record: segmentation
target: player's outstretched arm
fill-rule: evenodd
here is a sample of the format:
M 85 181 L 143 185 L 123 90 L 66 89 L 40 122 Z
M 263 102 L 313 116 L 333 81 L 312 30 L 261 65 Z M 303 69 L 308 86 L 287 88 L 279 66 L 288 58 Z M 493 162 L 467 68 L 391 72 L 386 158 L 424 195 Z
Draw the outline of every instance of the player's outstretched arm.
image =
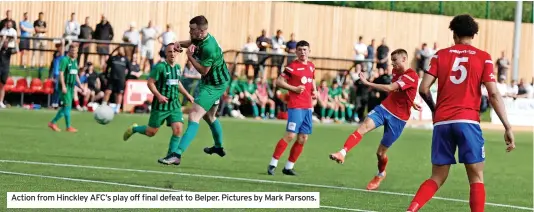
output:
M 388 85 L 380 84 L 376 84 L 368 81 L 362 72 L 361 74 L 360 72 L 360 79 L 363 84 L 373 89 L 374 89 L 387 92 L 391 92 L 397 90 L 401 88 L 399 84 L 394 82 L 395 83 L 387 84 Z
M 515 149 L 515 143 L 511 125 L 509 124 L 505 108 L 504 103 L 495 82 L 484 82 L 484 86 L 485 86 L 488 92 L 488 96 L 490 101 L 491 106 L 492 106 L 503 125 L 505 129 L 505 137 L 504 137 L 508 152 L 514 149 Z
M 432 95 L 430 91 L 430 88 L 435 81 L 437 79 L 433 76 L 425 73 L 422 80 L 421 85 L 420 83 L 419 93 L 421 97 L 425 102 L 428 106 L 429 108 L 432 112 L 433 114 L 435 111 L 435 103 L 432 97 Z

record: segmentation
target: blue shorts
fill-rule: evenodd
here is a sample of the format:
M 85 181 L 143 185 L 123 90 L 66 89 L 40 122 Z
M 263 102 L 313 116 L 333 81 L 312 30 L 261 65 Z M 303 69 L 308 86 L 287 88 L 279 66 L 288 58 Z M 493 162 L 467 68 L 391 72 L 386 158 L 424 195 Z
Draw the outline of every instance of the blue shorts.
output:
M 383 125 L 384 127 L 384 133 L 381 142 L 382 145 L 389 148 L 401 135 L 406 124 L 406 121 L 400 119 L 394 116 L 381 105 L 374 107 L 374 109 L 368 114 L 368 118 L 373 119 L 376 128 L 377 128 Z
M 472 164 L 485 161 L 484 142 L 479 124 L 469 123 L 453 123 L 439 124 L 439 123 L 434 126 L 433 132 L 431 158 L 432 164 L 437 165 L 445 165 L 456 164 L 455 155 L 456 149 L 458 146 L 458 155 L 459 163 Z
M 306 134 L 308 135 L 312 133 L 312 127 L 313 123 L 312 114 L 312 110 L 310 109 L 296 109 L 292 108 L 294 109 L 288 109 L 288 119 L 286 127 L 286 131 L 288 132 L 292 132 L 298 134 Z

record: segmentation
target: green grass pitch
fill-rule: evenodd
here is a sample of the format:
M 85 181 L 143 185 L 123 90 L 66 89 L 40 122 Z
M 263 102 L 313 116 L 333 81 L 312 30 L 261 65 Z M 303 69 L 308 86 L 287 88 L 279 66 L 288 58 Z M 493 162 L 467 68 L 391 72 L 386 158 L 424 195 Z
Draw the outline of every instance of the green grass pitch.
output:
M 307 191 L 320 192 L 322 208 L 316 211 L 336 211 L 340 209 L 356 211 L 404 211 L 421 183 L 429 177 L 431 169 L 430 160 L 431 130 L 407 129 L 389 151 L 388 175 L 377 192 L 364 191 L 368 182 L 376 172 L 376 149 L 381 137 L 382 128 L 371 132 L 348 155 L 344 165 L 340 165 L 328 159 L 328 154 L 341 148 L 347 136 L 356 128 L 352 125 L 314 125 L 314 131 L 295 166 L 299 176 L 283 176 L 279 167 L 275 176 L 266 176 L 266 169 L 275 145 L 284 132 L 284 121 L 259 121 L 222 118 L 227 156 L 223 158 L 202 153 L 202 148 L 213 144 L 209 127 L 202 122 L 198 135 L 184 155 L 181 166 L 164 166 L 157 163 L 157 159 L 166 153 L 170 132 L 169 128 L 162 128 L 155 137 L 149 138 L 136 134 L 127 142 L 122 142 L 122 132 L 132 123 L 145 124 L 148 120 L 148 115 L 118 115 L 109 125 L 98 125 L 93 119 L 91 113 L 72 112 L 72 124 L 80 131 L 75 134 L 64 132 L 52 132 L 46 125 L 56 111 L 29 111 L 17 109 L 8 109 L 0 111 L 0 200 L 2 208 L 6 208 L 6 192 L 39 191 L 71 191 L 75 192 L 90 191 L 100 192 L 178 190 L 201 192 L 268 191 L 291 192 Z M 517 150 L 506 154 L 501 132 L 485 131 L 486 151 L 485 181 L 487 196 L 486 211 L 533 211 L 533 133 L 516 133 Z M 435 196 L 421 211 L 469 211 L 469 188 L 464 166 L 457 165 L 452 168 L 448 180 Z M 279 162 L 280 167 L 284 165 L 288 157 L 289 147 Z M 279 210 L 258 209 L 249 211 L 306 211 L 311 210 Z M 224 211 L 246 211 L 243 209 L 229 209 Z M 64 129 L 64 121 L 60 120 L 59 126 Z

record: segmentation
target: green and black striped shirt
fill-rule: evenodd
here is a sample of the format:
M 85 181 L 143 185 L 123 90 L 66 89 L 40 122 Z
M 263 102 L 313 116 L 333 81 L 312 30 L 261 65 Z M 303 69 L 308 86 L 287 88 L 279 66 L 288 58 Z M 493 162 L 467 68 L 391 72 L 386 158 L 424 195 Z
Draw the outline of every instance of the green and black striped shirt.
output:
M 181 106 L 179 99 L 179 85 L 181 77 L 181 67 L 177 64 L 173 67 L 165 61 L 157 64 L 150 73 L 150 78 L 154 79 L 156 88 L 160 94 L 168 98 L 168 103 L 161 103 L 154 97 L 152 104 L 152 110 L 170 111 L 171 110 L 179 109 Z
M 226 63 L 224 59 L 222 49 L 214 37 L 209 33 L 206 38 L 202 41 L 198 41 L 192 42 L 196 47 L 193 57 L 198 61 L 200 65 L 207 67 L 211 67 L 209 72 L 201 78 L 201 83 L 205 85 L 213 85 L 215 86 L 225 84 L 231 80 L 230 74 Z
M 76 78 L 79 72 L 77 60 L 71 58 L 67 56 L 64 56 L 60 61 L 60 68 L 59 70 L 64 73 L 62 73 L 64 77 L 65 85 L 68 88 L 73 88 L 76 84 Z M 60 86 L 61 88 L 61 83 Z

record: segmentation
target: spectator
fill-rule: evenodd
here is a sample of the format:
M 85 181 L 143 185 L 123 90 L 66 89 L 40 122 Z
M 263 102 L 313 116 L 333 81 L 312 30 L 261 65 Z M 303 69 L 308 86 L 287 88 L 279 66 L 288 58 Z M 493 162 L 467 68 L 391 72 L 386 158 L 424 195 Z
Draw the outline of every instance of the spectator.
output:
M 7 22 L 4 28 L 0 30 L 0 36 L 5 40 L 3 41 L 7 40 L 7 41 L 8 48 L 12 48 L 17 50 L 15 51 L 18 52 L 18 45 L 16 45 L 17 37 L 17 32 L 14 27 L 13 22 Z
M 323 122 L 327 119 L 326 115 L 327 109 L 333 110 L 334 108 L 333 104 L 329 101 L 329 89 L 326 80 L 322 79 L 324 80 L 321 80 L 320 85 L 318 89 L 318 102 L 320 110 L 321 123 L 322 122 Z
M 154 61 L 154 42 L 156 38 L 157 34 L 157 29 L 153 26 L 152 21 L 149 21 L 148 26 L 142 29 L 141 28 L 140 35 L 142 36 L 140 49 L 141 53 L 141 69 L 146 73 L 148 73 L 146 67 L 146 66 L 147 61 L 149 65 L 148 67 L 149 71 L 153 65 Z
M 164 50 L 167 45 L 171 43 L 173 43 L 177 41 L 177 37 L 175 33 L 172 31 L 172 27 L 171 24 L 167 24 L 166 27 L 166 31 L 161 34 L 158 38 L 158 40 L 162 45 L 162 47 L 159 53 L 161 60 L 163 60 L 165 59 L 165 55 Z M 160 39 L 161 37 L 161 41 Z
M 516 80 L 512 80 L 508 87 L 507 88 L 507 96 L 510 97 L 515 98 L 513 99 L 517 98 L 518 92 L 518 86 Z
M 135 30 L 136 24 L 136 22 L 131 22 L 129 26 L 129 29 L 123 33 L 123 39 L 122 37 L 123 42 L 130 43 L 128 44 L 133 44 L 133 46 L 124 46 L 126 56 L 131 59 L 134 60 L 133 55 L 136 55 L 140 42 L 140 36 L 139 31 Z
M 75 13 L 71 13 L 71 19 L 66 22 L 65 27 L 64 38 L 69 40 L 73 40 L 78 38 L 80 34 L 80 25 L 76 20 L 76 15 Z M 67 41 L 66 48 L 67 49 L 69 49 L 69 46 L 74 43 L 71 41 Z
M 259 52 L 262 53 L 267 53 L 267 48 L 269 47 L 271 40 L 272 39 L 267 38 L 266 35 L 266 31 L 262 29 L 261 34 L 256 40 L 256 43 L 259 49 Z M 258 70 L 254 72 L 257 73 L 259 73 L 259 75 L 263 76 L 264 75 L 265 63 L 267 56 L 268 55 L 261 54 L 259 55 L 258 56 L 258 65 L 259 63 Z M 256 75 L 254 76 L 258 76 L 258 74 L 254 74 Z
M 372 111 L 376 106 L 380 105 L 383 100 L 387 97 L 388 93 L 388 92 L 383 91 L 379 90 L 371 89 L 369 94 L 368 111 Z M 373 80 L 373 83 L 378 84 L 390 84 L 391 82 L 391 76 L 386 73 L 384 69 L 380 68 L 379 70 L 378 68 L 378 74 L 379 76 Z
M 269 111 L 269 119 L 274 119 L 275 117 L 275 103 L 273 99 L 273 93 L 265 79 L 266 78 L 257 78 L 257 91 L 256 89 L 257 103 L 259 104 L 260 108 L 260 117 L 264 119 L 267 117 L 265 113 L 266 107 L 268 105 L 270 110 Z
M 260 50 L 256 44 L 257 43 L 252 42 L 252 37 L 248 36 L 247 38 L 247 42 L 244 46 L 242 50 L 242 51 L 247 52 L 252 52 L 250 53 L 243 53 L 243 59 L 245 66 L 245 75 L 249 76 L 248 75 L 248 71 L 251 66 L 253 67 L 254 71 L 254 78 L 257 78 L 258 76 L 257 68 L 256 68 L 258 61 L 258 55 L 253 53 L 259 52 L 258 51 Z
M 81 69 L 79 71 L 79 77 L 81 85 L 82 86 L 76 86 L 74 90 L 75 90 L 73 99 L 75 108 L 79 111 L 87 111 L 87 107 L 89 100 L 91 92 L 88 88 L 88 76 L 85 70 Z M 83 98 L 83 103 L 81 106 L 79 103 L 79 98 L 80 94 Z M 79 88 L 82 87 L 83 89 Z
M 19 45 L 21 59 L 20 62 L 20 67 L 26 68 L 26 66 L 28 62 L 24 56 L 25 56 L 25 52 L 30 49 L 30 41 L 29 37 L 32 37 L 34 30 L 33 25 L 30 23 L 27 12 L 23 12 L 23 18 L 19 23 L 21 31 Z M 39 77 L 40 79 L 40 74 Z
M 529 85 L 525 83 L 523 78 L 521 78 L 518 85 L 518 89 L 517 98 L 529 98 L 530 95 L 529 90 Z
M 102 15 L 101 18 L 101 23 L 97 24 L 94 32 L 93 39 L 101 41 L 112 41 L 114 36 L 113 28 L 112 27 L 104 15 Z M 106 66 L 106 62 L 108 58 L 109 54 L 109 44 L 105 44 L 101 43 L 102 44 L 97 44 L 97 53 L 99 53 L 101 70 L 105 70 Z
M 17 31 L 16 24 L 16 22 L 12 19 L 11 10 L 7 10 L 6 13 L 6 18 L 0 21 L 0 30 L 4 29 L 9 21 L 10 23 L 11 21 L 11 25 L 14 30 Z
M 138 79 L 142 76 L 143 72 L 140 70 L 140 66 L 139 66 L 137 54 L 133 54 L 135 55 L 132 55 L 132 59 L 131 64 L 132 70 L 129 70 L 130 74 L 126 76 L 126 79 Z M 125 48 L 124 46 L 123 48 Z
M 363 36 L 359 36 L 358 40 L 359 41 L 354 44 L 355 57 L 353 58 L 356 60 L 356 64 L 361 64 L 368 54 L 367 49 L 367 45 L 363 43 Z
M 90 17 L 86 17 L 85 19 L 85 23 L 80 27 L 80 34 L 78 38 L 81 39 L 90 40 L 92 39 L 92 35 L 94 32 L 93 28 L 90 25 Z M 80 46 L 77 60 L 79 65 L 81 62 L 81 55 L 83 54 L 84 56 L 83 61 L 85 61 L 81 64 L 87 64 L 88 62 L 88 58 L 90 51 L 91 43 L 87 42 L 81 42 Z
M 498 77 L 503 76 L 507 77 L 507 73 L 509 68 L 510 68 L 510 62 L 505 56 L 505 51 L 502 51 L 501 53 L 501 57 L 496 61 L 497 73 Z
M 195 97 L 198 95 L 199 90 L 197 87 L 198 83 L 201 78 L 201 74 L 195 69 L 191 62 L 192 61 L 187 60 L 186 64 L 185 64 L 183 73 L 182 78 L 182 83 L 185 89 L 191 94 Z M 187 104 L 188 100 L 184 95 L 182 103 L 183 107 Z
M 246 101 L 251 105 L 253 113 L 253 117 L 256 119 L 261 119 L 259 116 L 259 111 L 256 103 L 258 102 L 257 96 L 255 95 L 257 88 L 257 86 L 252 77 L 248 77 L 248 78 L 247 82 L 242 84 L 242 88 L 245 98 Z
M 32 53 L 32 62 L 31 66 L 34 67 L 37 65 L 38 67 L 39 78 L 41 78 L 41 75 L 44 64 L 44 58 L 47 41 L 45 40 L 33 40 L 33 48 L 39 50 L 34 50 Z M 39 12 L 38 17 L 38 19 L 34 21 L 33 26 L 33 27 L 35 31 L 34 37 L 38 38 L 42 38 L 46 37 L 47 28 L 47 24 L 44 20 L 44 14 L 43 12 Z
M 297 42 L 295 39 L 295 34 L 291 32 L 290 39 L 286 44 L 286 52 L 288 53 L 287 60 L 287 64 L 291 63 L 292 61 L 296 59 L 296 46 Z
M 386 44 L 386 39 L 384 38 L 383 37 L 381 45 L 377 48 L 377 69 L 381 68 L 385 70 L 388 70 L 389 50 L 389 49 L 387 45 Z
M 104 93 L 102 90 L 102 84 L 100 80 L 99 75 L 94 71 L 94 67 L 92 63 L 91 62 L 87 62 L 85 66 L 85 68 L 87 76 L 87 85 L 90 95 L 89 93 L 89 98 L 91 102 L 95 102 L 98 101 L 104 97 Z
M 223 104 L 221 106 L 223 112 L 226 108 L 230 111 L 230 116 L 237 118 L 244 118 L 239 109 L 240 104 L 240 100 L 244 98 L 244 94 L 242 88 L 240 80 L 239 80 L 237 75 L 233 74 L 232 79 L 227 92 L 227 98 L 224 98 Z
M 16 53 L 17 49 L 12 47 L 9 47 L 9 41 L 6 35 L 11 35 L 16 32 L 12 27 L 11 29 L 12 22 L 7 22 L 6 25 L 7 26 L 4 30 L 0 31 L 0 35 L 5 34 L 2 36 L 0 36 L 0 108 L 5 108 L 4 102 L 3 104 L 5 93 L 4 85 L 6 84 L 9 73 L 11 55 Z M 5 29 L 9 29 L 9 31 Z
M 343 84 L 343 85 L 341 89 L 341 93 L 340 100 L 342 105 L 341 110 L 341 121 L 344 122 L 347 120 L 351 123 L 354 119 L 353 115 L 354 105 L 350 103 L 350 95 L 352 91 L 351 86 L 352 81 L 348 78 Z
M 498 87 L 499 92 L 503 98 L 507 97 L 508 89 L 508 87 L 505 82 L 506 77 L 502 75 L 500 76 L 499 76 L 497 84 L 497 89 Z
M 333 114 L 334 116 L 334 121 L 339 123 L 340 119 L 339 114 L 339 112 L 342 106 L 341 97 L 342 91 L 337 81 L 333 80 L 331 87 L 332 86 L 329 90 L 329 100 L 333 105 L 332 109 L 328 112 L 327 118 L 331 118 Z
M 49 78 L 51 78 L 54 82 L 54 87 L 55 87 L 51 102 L 53 108 L 58 108 L 59 106 L 59 95 L 61 91 L 57 88 L 59 88 L 59 79 L 60 69 L 59 71 L 60 62 L 63 56 L 64 52 L 63 47 L 60 41 L 55 40 L 54 42 L 56 49 L 56 51 L 54 52 L 52 61 L 50 65 L 49 74 Z
M 355 117 L 355 122 L 359 122 L 364 120 L 364 114 L 368 105 L 368 100 L 370 91 L 369 87 L 363 84 L 360 79 L 357 79 L 354 84 L 356 90 L 355 109 L 356 110 Z M 365 77 L 369 80 L 370 76 L 369 72 L 363 72 Z M 359 66 L 360 64 L 356 65 Z
M 533 76 L 531 84 L 526 84 L 527 92 L 527 98 L 533 99 L 534 97 L 534 78 Z
M 367 70 L 369 71 L 373 70 L 373 61 L 375 61 L 376 54 L 375 53 L 375 39 L 372 39 L 371 42 L 371 44 L 367 46 L 367 52 L 366 59 L 369 60 L 366 64 L 367 64 Z
M 417 71 L 421 70 L 425 71 L 429 69 L 430 64 L 430 60 L 434 53 L 433 52 L 427 45 L 426 43 L 423 43 L 421 49 L 417 50 L 416 56 L 417 62 Z
M 271 41 L 273 52 L 273 53 L 280 54 L 284 54 L 286 46 L 284 44 L 284 39 L 282 35 L 284 33 L 280 30 L 277 30 L 276 35 L 272 37 L 272 41 Z M 282 68 L 284 56 L 280 56 L 276 55 L 278 56 L 272 56 L 271 59 L 272 65 L 276 66 L 277 67 L 278 75 L 280 75 L 282 71 Z M 264 77 L 263 75 L 262 78 Z

